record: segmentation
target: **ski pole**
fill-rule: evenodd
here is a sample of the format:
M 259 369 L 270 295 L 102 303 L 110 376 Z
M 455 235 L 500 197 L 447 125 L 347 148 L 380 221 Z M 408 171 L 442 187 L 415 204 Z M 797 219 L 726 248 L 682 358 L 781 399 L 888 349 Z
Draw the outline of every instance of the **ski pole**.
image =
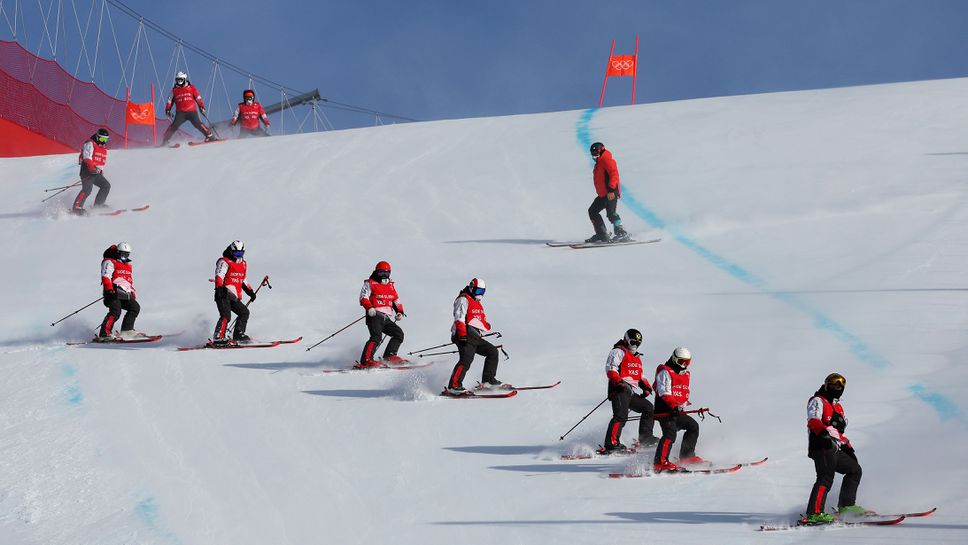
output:
M 343 331 L 358 322 L 364 319 L 367 316 L 365 315 L 351 322 L 342 328 L 320 341 L 306 349 L 307 352 Z
M 99 298 L 84 306 L 51 324 L 51 326 L 55 326 L 58 322 L 59 323 L 89 307 L 100 301 L 104 299 L 103 296 Z
M 709 408 L 702 408 L 694 410 L 684 411 L 681 414 L 692 414 L 699 413 L 700 420 L 704 420 L 706 414 L 717 419 L 721 423 L 722 421 L 720 417 L 712 413 Z M 672 413 L 659 413 L 652 416 L 655 418 L 665 418 L 671 416 Z M 640 420 L 641 416 L 634 416 L 625 420 L 626 422 Z
M 459 353 L 459 350 L 452 350 L 450 351 L 440 352 L 421 354 L 418 355 L 418 358 L 433 356 L 454 354 Z M 510 358 L 505 350 L 504 351 L 503 345 L 495 345 L 495 348 L 498 348 L 504 355 L 506 360 Z
M 41 202 L 45 202 L 51 199 L 73 187 L 81 183 L 80 180 L 74 184 L 61 188 L 55 193 L 41 200 Z
M 594 408 L 580 420 L 571 428 L 564 434 L 559 438 L 562 440 L 572 431 L 576 428 L 593 413 L 599 408 L 607 401 L 608 401 L 608 397 L 606 397 Z
M 260 283 L 254 292 L 254 294 L 257 294 L 263 285 L 264 285 L 272 289 L 271 285 L 268 281 L 268 275 L 266 275 Z M 227 330 L 231 330 L 233 328 L 237 318 L 235 318 L 228 326 Z M 248 302 L 244 305 L 247 309 L 254 299 L 250 298 Z
M 45 189 L 44 192 L 56 191 L 58 190 L 67 189 L 75 186 L 81 183 L 81 181 L 79 180 L 69 185 Z
M 412 355 L 440 348 L 454 344 L 453 341 L 450 342 L 410 352 L 408 352 L 408 355 Z M 484 337 L 497 336 L 497 338 L 501 338 L 502 334 L 499 332 L 492 332 L 481 336 Z
M 202 112 L 202 114 L 206 121 L 209 125 L 210 129 L 214 132 L 217 138 L 221 140 L 222 139 L 216 128 L 214 124 L 212 124 L 208 117 L 206 112 Z

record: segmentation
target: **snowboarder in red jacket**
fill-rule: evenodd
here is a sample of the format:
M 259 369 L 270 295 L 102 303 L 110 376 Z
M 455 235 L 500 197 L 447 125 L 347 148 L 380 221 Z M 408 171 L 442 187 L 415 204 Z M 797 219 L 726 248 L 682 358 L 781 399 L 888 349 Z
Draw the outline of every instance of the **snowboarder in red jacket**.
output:
M 622 221 L 616 210 L 618 201 L 621 197 L 621 190 L 619 174 L 616 162 L 613 158 L 611 152 L 600 142 L 594 142 L 590 148 L 590 152 L 595 161 L 593 172 L 593 180 L 597 195 L 588 210 L 589 217 L 596 233 L 585 242 L 590 243 L 620 242 L 629 240 L 629 235 L 622 226 Z M 610 238 L 601 214 L 603 210 L 614 228 L 614 236 Z
M 109 139 L 109 131 L 105 128 L 101 128 L 84 143 L 78 159 L 80 166 L 80 177 L 82 188 L 73 203 L 72 212 L 79 215 L 87 214 L 83 206 L 93 190 L 96 185 L 99 189 L 93 206 L 97 208 L 106 207 L 105 202 L 112 186 L 103 175 L 103 170 L 107 157 L 107 150 L 106 146 Z
M 670 461 L 669 456 L 673 444 L 677 437 L 678 430 L 686 430 L 680 449 L 679 463 L 683 465 L 695 465 L 704 464 L 705 460 L 695 454 L 695 449 L 699 434 L 699 425 L 694 418 L 684 412 L 686 406 L 690 405 L 690 375 L 691 353 L 686 347 L 678 347 L 664 364 L 657 367 L 654 383 L 656 397 L 655 410 L 663 434 L 659 441 L 654 458 L 653 470 L 657 473 L 665 471 L 679 471 L 684 469 L 679 465 Z
M 482 335 L 492 328 L 487 320 L 481 300 L 485 293 L 486 286 L 482 279 L 474 278 L 458 295 L 454 302 L 453 311 L 454 322 L 451 328 L 451 338 L 458 348 L 459 360 L 452 373 L 445 391 L 447 395 L 459 396 L 473 394 L 463 386 L 463 380 L 476 355 L 481 355 L 485 357 L 481 384 L 481 388 L 509 388 L 510 386 L 497 379 L 496 375 L 499 359 L 497 347 L 488 342 Z
M 838 501 L 839 514 L 864 515 L 865 509 L 855 504 L 857 491 L 862 475 L 862 470 L 851 442 L 844 434 L 847 424 L 845 413 L 840 401 L 847 381 L 840 373 L 832 373 L 825 378 L 823 384 L 807 402 L 808 456 L 815 462 L 816 480 L 811 491 L 805 516 L 800 520 L 800 524 L 816 524 L 834 522 L 834 516 L 824 512 L 826 497 L 833 484 L 835 473 L 844 474 Z
M 100 327 L 96 342 L 111 342 L 119 339 L 112 334 L 114 325 L 124 309 L 125 313 L 120 332 L 120 340 L 131 340 L 144 335 L 134 330 L 134 324 L 140 312 L 140 306 L 136 299 L 136 292 L 133 285 L 133 273 L 130 256 L 132 248 L 128 242 L 121 242 L 111 246 L 103 252 L 103 259 L 101 265 L 101 282 L 103 290 L 103 305 L 108 308 L 108 312 L 104 318 Z
M 239 138 L 244 138 L 254 136 L 268 136 L 268 130 L 270 123 L 265 111 L 260 103 L 255 100 L 255 92 L 250 89 L 243 91 L 243 102 L 239 104 L 232 117 L 231 124 L 233 126 L 240 122 Z M 265 125 L 264 130 L 260 125 L 260 121 Z
M 202 97 L 188 79 L 187 73 L 177 72 L 175 79 L 175 83 L 166 104 L 165 111 L 167 117 L 172 118 L 172 123 L 166 131 L 163 138 L 163 145 L 167 145 L 172 136 L 184 122 L 188 121 L 205 136 L 205 141 L 211 141 L 216 139 L 214 133 L 200 121 L 199 114 L 205 115 L 206 111 Z M 173 118 L 171 111 L 173 106 L 176 111 Z
M 654 417 L 654 406 L 647 398 L 652 392 L 652 387 L 642 374 L 642 363 L 640 355 L 637 351 L 642 343 L 642 335 L 637 329 L 629 329 L 621 340 L 615 343 L 606 360 L 606 374 L 608 381 L 608 398 L 612 404 L 613 416 L 608 425 L 604 444 L 603 453 L 624 452 L 629 449 L 620 442 L 621 434 L 629 414 L 629 410 L 641 413 L 638 430 L 638 443 L 649 448 L 659 441 L 653 436 Z M 640 389 L 641 393 L 634 393 L 636 388 Z
M 404 339 L 404 332 L 395 322 L 402 320 L 404 316 L 403 306 L 395 289 L 394 282 L 390 280 L 391 266 L 387 261 L 379 261 L 370 276 L 364 281 L 359 297 L 360 305 L 365 309 L 366 317 L 365 321 L 370 334 L 369 340 L 365 343 L 360 360 L 356 367 L 364 368 L 377 366 L 381 363 L 375 360 L 374 355 L 385 334 L 391 338 L 383 354 L 383 363 L 396 364 L 405 363 L 404 359 L 396 355 Z

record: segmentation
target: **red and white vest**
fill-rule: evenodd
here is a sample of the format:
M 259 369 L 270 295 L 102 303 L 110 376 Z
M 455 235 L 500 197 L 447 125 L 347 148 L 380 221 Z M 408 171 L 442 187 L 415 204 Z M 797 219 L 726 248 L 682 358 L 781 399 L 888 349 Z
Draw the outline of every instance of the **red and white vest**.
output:
M 167 102 L 166 106 L 166 110 L 170 110 L 173 104 L 177 112 L 189 112 L 196 111 L 198 107 L 204 108 L 204 104 L 202 98 L 195 87 L 190 84 L 188 84 L 183 87 L 175 86 L 172 89 L 172 93 Z
M 242 299 L 242 285 L 249 286 L 245 282 L 247 270 L 247 265 L 244 259 L 237 262 L 221 256 L 216 262 L 215 283 L 216 287 L 226 286 L 230 292 L 234 293 L 236 299 Z
M 655 390 L 657 398 L 657 406 L 661 400 L 669 409 L 688 404 L 690 392 L 690 373 L 687 369 L 679 373 L 675 372 L 671 367 L 666 364 L 662 364 L 657 367 L 655 381 Z M 659 412 L 658 407 L 656 412 Z
M 256 102 L 251 104 L 239 103 L 238 107 L 233 116 L 231 124 L 234 125 L 239 121 L 242 128 L 251 130 L 258 129 L 260 120 L 264 122 L 266 126 L 269 126 L 269 121 L 263 108 L 260 103 Z
M 99 144 L 92 139 L 90 139 L 83 144 L 81 152 L 78 159 L 79 164 L 84 165 L 89 172 L 95 172 L 97 168 L 104 166 L 106 162 L 107 152 L 107 148 Z
M 454 322 L 451 329 L 452 336 L 463 337 L 467 335 L 467 326 L 471 326 L 481 332 L 486 332 L 490 330 L 490 324 L 487 322 L 485 313 L 481 303 L 469 295 L 462 292 L 457 298 L 454 303 Z
M 825 429 L 833 438 L 847 442 L 847 438 L 838 431 L 832 424 L 831 420 L 834 414 L 837 413 L 846 420 L 843 407 L 836 398 L 833 403 L 829 401 L 824 397 L 820 395 L 815 395 L 808 400 L 807 413 L 807 426 L 811 436 L 810 439 L 811 445 L 815 442 L 814 437 L 819 437 Z
M 101 269 L 101 282 L 104 290 L 110 290 L 112 289 L 121 290 L 130 294 L 135 299 L 135 290 L 133 286 L 133 280 L 132 267 L 130 262 L 126 263 L 110 258 L 106 258 L 102 260 Z
M 643 365 L 640 356 L 627 348 L 622 343 L 617 343 L 609 353 L 606 363 L 606 373 L 611 383 L 626 382 L 637 387 L 640 380 L 644 382 L 648 385 L 648 381 L 644 379 L 642 375 Z
M 360 305 L 367 309 L 373 308 L 378 312 L 384 313 L 390 316 L 394 316 L 396 312 L 403 312 L 403 306 L 398 302 L 399 298 L 392 281 L 385 284 L 373 280 L 368 278 L 364 281 L 360 296 Z

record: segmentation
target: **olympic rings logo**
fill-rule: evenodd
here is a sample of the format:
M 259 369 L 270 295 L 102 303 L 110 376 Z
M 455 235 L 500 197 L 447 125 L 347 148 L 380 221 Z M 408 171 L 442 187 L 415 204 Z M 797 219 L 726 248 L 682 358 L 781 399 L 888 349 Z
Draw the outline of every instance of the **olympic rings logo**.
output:
M 611 67 L 616 70 L 626 71 L 632 69 L 635 64 L 635 60 L 617 60 L 611 62 Z

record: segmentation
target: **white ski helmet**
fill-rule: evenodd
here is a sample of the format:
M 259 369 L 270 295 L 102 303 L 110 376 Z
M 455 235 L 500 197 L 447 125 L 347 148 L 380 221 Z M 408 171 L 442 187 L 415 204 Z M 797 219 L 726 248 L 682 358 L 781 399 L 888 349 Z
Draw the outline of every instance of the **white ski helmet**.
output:
M 176 84 L 181 85 L 179 86 L 185 85 L 188 79 L 188 75 L 182 71 L 176 72 L 175 80 Z
M 227 252 L 235 259 L 240 259 L 244 256 L 245 248 L 244 243 L 240 240 L 234 240 L 227 248 Z
M 467 287 L 468 293 L 476 300 L 481 300 L 486 290 L 486 286 L 484 280 L 477 278 L 473 278 L 469 283 Z
M 672 359 L 675 364 L 681 367 L 686 368 L 690 365 L 692 357 L 689 349 L 685 347 L 679 347 L 674 350 L 672 355 Z
M 126 263 L 130 261 L 130 255 L 132 250 L 131 245 L 127 242 L 119 242 L 116 247 L 117 250 L 118 260 Z

